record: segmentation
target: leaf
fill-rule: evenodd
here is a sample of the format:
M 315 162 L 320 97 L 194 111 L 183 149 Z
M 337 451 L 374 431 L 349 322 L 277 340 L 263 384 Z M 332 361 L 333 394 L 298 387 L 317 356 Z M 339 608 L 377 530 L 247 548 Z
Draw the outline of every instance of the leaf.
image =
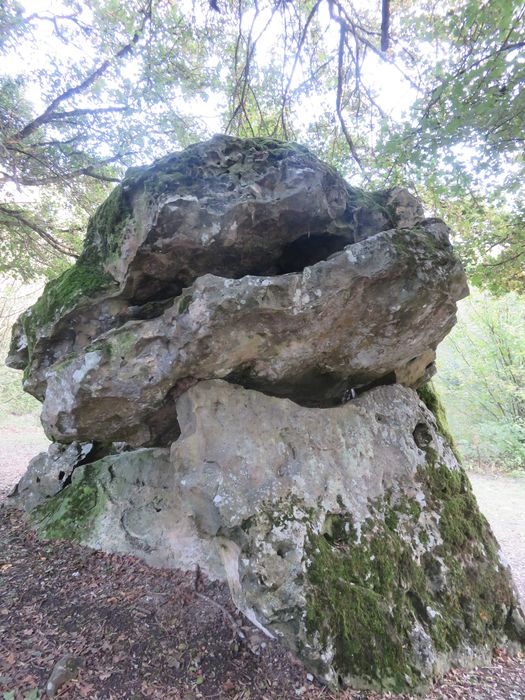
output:
M 29 691 L 29 692 L 25 694 L 24 699 L 25 700 L 40 700 L 41 696 L 40 692 L 38 688 L 34 688 Z
M 10 652 L 3 659 L 7 666 L 12 666 L 16 661 L 16 657 L 14 653 Z

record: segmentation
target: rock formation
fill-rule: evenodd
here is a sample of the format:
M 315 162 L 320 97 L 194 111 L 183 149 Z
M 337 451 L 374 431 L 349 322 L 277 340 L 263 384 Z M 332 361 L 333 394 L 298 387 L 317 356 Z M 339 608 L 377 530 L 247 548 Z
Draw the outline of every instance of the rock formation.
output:
M 91 219 L 83 253 L 75 266 L 47 286 L 42 297 L 15 325 L 8 364 L 24 370 L 24 388 L 43 402 L 42 423 L 53 444 L 47 455 L 35 457 L 18 487 L 15 498 L 44 536 L 68 538 L 111 551 L 130 552 L 157 566 L 192 568 L 197 564 L 212 577 L 227 580 L 236 605 L 267 634 L 281 638 L 325 683 L 402 691 L 418 689 L 450 667 L 489 659 L 493 646 L 525 643 L 525 624 L 508 569 L 453 452 L 428 381 L 434 371 L 435 348 L 455 323 L 456 301 L 467 294 L 466 280 L 443 221 L 425 218 L 420 203 L 402 188 L 368 193 L 352 187 L 302 147 L 266 139 L 241 139 L 219 136 L 131 172 Z

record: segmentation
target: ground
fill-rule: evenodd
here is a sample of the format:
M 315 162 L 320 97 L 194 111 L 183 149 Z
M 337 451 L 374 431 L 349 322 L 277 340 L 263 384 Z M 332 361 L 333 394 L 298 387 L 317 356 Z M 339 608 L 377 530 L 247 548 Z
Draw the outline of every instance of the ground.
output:
M 313 680 L 299 663 L 276 643 L 266 640 L 234 611 L 225 586 L 210 582 L 195 574 L 152 569 L 132 557 L 103 554 L 70 543 L 40 542 L 14 510 L 6 506 L 5 493 L 22 474 L 30 457 L 44 447 L 46 442 L 34 418 L 16 417 L 0 425 L 0 570 L 0 691 L 2 700 L 38 700 L 57 661 L 66 653 L 82 657 L 83 666 L 76 677 L 60 688 L 56 695 L 64 700 L 91 699 L 144 699 L 189 700 L 195 698 L 246 700 L 328 699 L 336 697 Z M 513 569 L 517 586 L 525 602 L 525 479 L 472 474 L 471 478 L 481 507 L 488 518 Z M 426 695 L 427 700 L 525 700 L 525 659 L 497 653 L 492 667 L 468 672 L 451 672 Z M 378 700 L 402 696 L 367 694 L 349 691 L 340 695 L 341 700 Z

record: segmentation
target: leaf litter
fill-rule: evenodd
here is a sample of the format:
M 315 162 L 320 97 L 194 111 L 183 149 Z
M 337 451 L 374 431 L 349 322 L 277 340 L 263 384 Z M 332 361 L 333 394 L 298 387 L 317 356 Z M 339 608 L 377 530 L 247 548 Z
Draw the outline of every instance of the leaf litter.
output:
M 45 687 L 59 661 L 67 656 L 79 659 L 75 673 L 56 689 L 55 697 L 67 700 L 86 698 L 93 700 L 188 700 L 207 699 L 244 700 L 331 699 L 338 697 L 315 681 L 299 661 L 276 642 L 266 639 L 233 608 L 226 585 L 208 580 L 200 573 L 153 569 L 134 557 L 94 551 L 72 543 L 39 540 L 20 514 L 4 502 L 0 503 L 0 700 L 39 700 L 46 698 Z M 525 659 L 522 654 L 512 657 L 498 650 L 491 667 L 466 671 L 453 670 L 426 695 L 427 700 L 525 700 Z M 348 691 L 339 694 L 340 700 L 410 700 L 409 696 Z

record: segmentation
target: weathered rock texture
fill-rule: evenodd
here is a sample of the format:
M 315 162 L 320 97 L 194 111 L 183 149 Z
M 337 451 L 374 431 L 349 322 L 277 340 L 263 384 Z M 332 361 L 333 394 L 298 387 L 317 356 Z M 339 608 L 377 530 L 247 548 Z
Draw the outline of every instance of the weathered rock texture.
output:
M 85 249 L 76 266 L 47 287 L 41 300 L 16 323 L 9 363 L 25 370 L 24 387 L 43 401 L 42 422 L 55 443 L 48 454 L 35 458 L 15 495 L 45 537 L 68 537 L 105 550 L 135 553 L 154 565 L 189 568 L 197 564 L 211 576 L 227 580 L 238 608 L 269 634 L 280 637 L 326 682 L 401 690 L 418 688 L 451 666 L 488 659 L 494 645 L 523 643 L 525 626 L 509 572 L 454 455 L 428 385 L 420 389 L 438 422 L 415 392 L 432 376 L 436 346 L 455 323 L 456 301 L 467 293 L 464 273 L 451 248 L 445 224 L 424 217 L 420 204 L 404 189 L 367 193 L 354 188 L 300 146 L 267 140 L 218 137 L 130 173 L 90 221 Z

